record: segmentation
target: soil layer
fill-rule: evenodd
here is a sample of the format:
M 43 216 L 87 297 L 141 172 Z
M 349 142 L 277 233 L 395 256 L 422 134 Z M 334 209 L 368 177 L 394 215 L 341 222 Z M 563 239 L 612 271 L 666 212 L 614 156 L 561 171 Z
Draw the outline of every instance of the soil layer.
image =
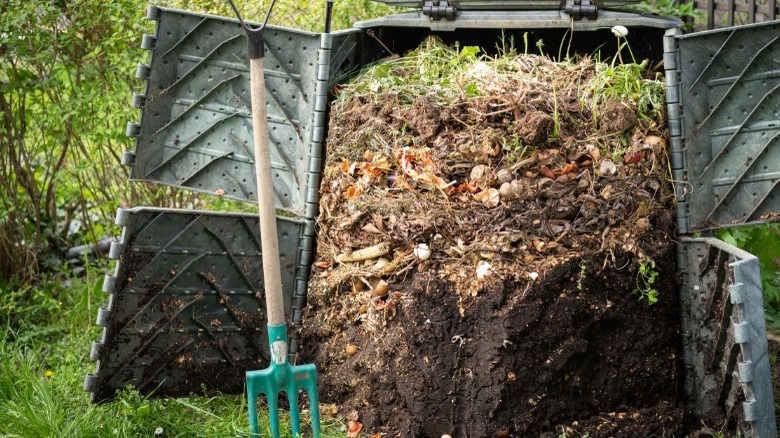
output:
M 634 437 L 655 434 L 686 434 L 686 411 L 679 399 L 681 375 L 678 357 L 679 330 L 673 244 L 665 233 L 647 231 L 642 240 L 643 251 L 657 262 L 659 301 L 652 307 L 633 294 L 639 263 L 633 253 L 591 253 L 585 259 L 568 261 L 552 268 L 535 282 L 515 278 L 485 283 L 465 311 L 458 304 L 458 295 L 439 272 L 420 266 L 390 289 L 394 292 L 385 300 L 374 300 L 368 305 L 385 308 L 372 314 L 370 307 L 356 319 L 341 319 L 328 302 L 313 303 L 303 342 L 315 351 L 303 361 L 318 363 L 321 377 L 320 399 L 338 405 L 342 412 L 356 411 L 368 432 L 386 432 L 393 436 L 439 437 L 445 434 L 470 437 L 581 434 Z M 649 230 L 668 229 L 669 217 L 657 217 L 658 225 Z M 350 305 L 349 291 L 341 291 L 348 296 L 335 298 L 338 305 Z M 351 357 L 344 348 L 349 344 L 358 348 Z M 352 293 L 356 306 L 360 301 L 362 292 Z

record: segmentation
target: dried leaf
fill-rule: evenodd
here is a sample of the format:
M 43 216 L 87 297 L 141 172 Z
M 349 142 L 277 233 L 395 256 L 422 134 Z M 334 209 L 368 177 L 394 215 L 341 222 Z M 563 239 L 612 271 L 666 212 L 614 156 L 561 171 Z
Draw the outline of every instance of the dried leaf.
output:
M 563 167 L 559 173 L 560 175 L 564 175 L 574 171 L 577 170 L 578 166 L 575 162 L 570 162 Z
M 613 190 L 611 185 L 606 185 L 600 192 L 600 194 L 603 198 L 608 199 L 609 199 L 612 193 L 612 189 Z
M 587 158 L 577 162 L 577 165 L 580 167 L 588 167 L 592 165 L 593 164 L 593 160 L 589 158 Z
M 637 163 L 645 158 L 645 153 L 640 151 L 632 154 L 626 154 L 624 157 L 624 162 L 627 164 L 633 164 Z
M 357 168 L 359 169 L 362 176 L 368 179 L 375 179 L 383 175 L 385 173 L 376 166 L 371 163 L 363 162 L 357 164 Z
M 355 438 L 359 436 L 363 428 L 363 424 L 359 422 L 351 420 L 348 422 L 347 429 L 347 436 L 351 438 Z
M 377 154 L 371 161 L 372 165 L 386 173 L 392 169 L 392 164 L 389 157 L 384 154 Z
M 346 189 L 346 197 L 349 199 L 354 199 L 358 197 L 359 195 L 363 193 L 361 188 L 357 186 L 351 186 Z
M 594 162 L 595 162 L 599 161 L 601 153 L 599 149 L 599 148 L 594 145 L 590 144 L 589 143 L 586 147 L 587 154 L 591 157 Z
M 362 229 L 362 230 L 370 233 L 379 234 L 385 234 L 377 228 L 373 223 L 367 223 Z
M 553 180 L 556 179 L 556 175 L 545 165 L 541 165 L 539 170 L 542 175 Z
M 450 185 L 445 180 L 436 175 L 438 169 L 432 158 L 429 150 L 422 148 L 405 147 L 396 153 L 396 158 L 403 172 L 417 182 L 431 186 L 434 188 L 444 189 Z
M 654 148 L 657 147 L 665 148 L 666 146 L 666 141 L 664 138 L 657 136 L 653 135 L 649 135 L 645 137 L 644 142 L 649 146 Z

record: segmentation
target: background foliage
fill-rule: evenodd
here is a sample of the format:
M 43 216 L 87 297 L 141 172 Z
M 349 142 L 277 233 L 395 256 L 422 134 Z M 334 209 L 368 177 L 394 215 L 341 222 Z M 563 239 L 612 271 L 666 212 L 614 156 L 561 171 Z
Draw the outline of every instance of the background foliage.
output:
M 766 311 L 768 323 L 776 329 L 780 329 L 780 223 L 759 225 L 724 229 L 717 232 L 717 237 L 735 246 L 742 248 L 758 257 L 760 262 L 764 297 L 764 306 Z
M 103 2 L 91 0 L 68 2 L 35 2 L 11 0 L 0 6 L 0 54 L 3 58 L 0 73 L 0 143 L 0 274 L 28 280 L 40 270 L 56 266 L 56 249 L 84 240 L 92 240 L 105 234 L 104 225 L 112 223 L 105 213 L 115 209 L 126 179 L 126 171 L 117 164 L 123 141 L 121 125 L 133 115 L 126 102 L 131 67 L 140 54 L 133 43 L 142 30 L 135 2 L 130 0 Z
M 40 273 L 63 265 L 63 249 L 83 243 L 92 243 L 110 234 L 114 213 L 120 204 L 189 207 L 199 207 L 200 197 L 169 188 L 127 183 L 128 170 L 119 164 L 122 150 L 133 147 L 124 134 L 125 123 L 137 119 L 137 111 L 128 104 L 132 91 L 140 91 L 141 84 L 134 78 L 135 66 L 149 56 L 139 48 L 141 35 L 152 30 L 152 24 L 143 19 L 146 3 L 139 0 L 36 0 L 7 0 L 0 7 L 0 206 L 0 277 L 28 284 Z M 325 1 L 278 0 L 270 23 L 317 31 L 323 26 Z M 364 0 L 340 0 L 335 9 L 334 29 L 350 27 L 352 22 L 387 13 L 389 8 Z M 229 16 L 233 15 L 226 0 L 162 0 L 159 5 Z M 247 19 L 260 20 L 269 2 L 237 1 Z

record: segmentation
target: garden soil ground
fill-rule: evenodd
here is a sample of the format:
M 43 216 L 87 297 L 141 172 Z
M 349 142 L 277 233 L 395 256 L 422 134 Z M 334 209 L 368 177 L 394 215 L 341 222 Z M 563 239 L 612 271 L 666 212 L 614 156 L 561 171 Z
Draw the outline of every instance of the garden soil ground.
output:
M 560 64 L 533 55 L 484 61 L 428 41 L 415 53 L 371 70 L 345 88 L 332 107 L 320 206 L 317 259 L 310 284 L 309 308 L 301 338 L 305 353 L 302 363 L 317 362 L 321 402 L 332 405 L 332 414 L 348 420 L 353 435 L 417 437 L 560 436 L 684 436 L 701 426 L 689 417 L 683 401 L 672 198 L 667 177 L 666 136 L 663 107 L 651 99 L 664 89 L 653 79 L 637 76 L 638 89 L 620 94 L 609 80 L 594 89 L 607 67 L 586 59 Z M 614 75 L 647 74 L 643 66 L 628 66 Z M 446 69 L 458 69 L 456 76 L 447 76 Z

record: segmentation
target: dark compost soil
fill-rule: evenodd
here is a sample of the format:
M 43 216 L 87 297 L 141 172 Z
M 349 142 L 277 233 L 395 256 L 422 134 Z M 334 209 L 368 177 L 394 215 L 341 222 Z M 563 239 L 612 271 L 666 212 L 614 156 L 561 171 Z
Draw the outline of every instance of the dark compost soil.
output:
M 361 321 L 341 320 L 340 324 L 317 318 L 322 309 L 313 306 L 304 344 L 317 347 L 312 360 L 320 366 L 322 400 L 339 405 L 344 412 L 356 410 L 368 430 L 390 432 L 391 436 L 439 437 L 443 434 L 472 437 L 489 436 L 533 436 L 545 433 L 589 433 L 593 436 L 639 436 L 685 432 L 685 408 L 679 402 L 678 320 L 674 271 L 674 249 L 666 234 L 648 232 L 643 240 L 662 275 L 658 281 L 659 302 L 650 308 L 631 294 L 639 262 L 631 253 L 615 254 L 620 270 L 611 265 L 602 269 L 605 253 L 590 253 L 587 274 L 580 280 L 580 261 L 570 261 L 552 269 L 533 285 L 524 280 L 508 279 L 486 286 L 461 316 L 452 286 L 435 271 L 416 272 L 392 287 L 392 310 L 384 310 L 387 320 L 376 337 Z M 357 346 L 357 353 L 350 357 L 344 350 L 347 343 Z
M 666 176 L 666 132 L 662 107 L 654 109 L 638 97 L 663 93 L 656 81 L 638 79 L 647 89 L 632 96 L 603 92 L 613 98 L 596 101 L 589 86 L 604 67 L 586 59 L 561 65 L 533 55 L 468 65 L 447 89 L 441 79 L 413 76 L 437 68 L 429 63 L 432 51 L 449 66 L 459 65 L 462 57 L 427 40 L 419 51 L 346 86 L 332 107 L 318 223 L 318 256 L 309 289 L 310 308 L 300 337 L 307 350 L 301 360 L 319 365 L 320 401 L 332 404 L 336 415 L 360 425 L 364 435 L 415 437 L 560 436 L 682 436 L 692 430 L 681 394 L 680 346 L 671 195 Z M 432 86 L 408 86 L 431 80 Z

